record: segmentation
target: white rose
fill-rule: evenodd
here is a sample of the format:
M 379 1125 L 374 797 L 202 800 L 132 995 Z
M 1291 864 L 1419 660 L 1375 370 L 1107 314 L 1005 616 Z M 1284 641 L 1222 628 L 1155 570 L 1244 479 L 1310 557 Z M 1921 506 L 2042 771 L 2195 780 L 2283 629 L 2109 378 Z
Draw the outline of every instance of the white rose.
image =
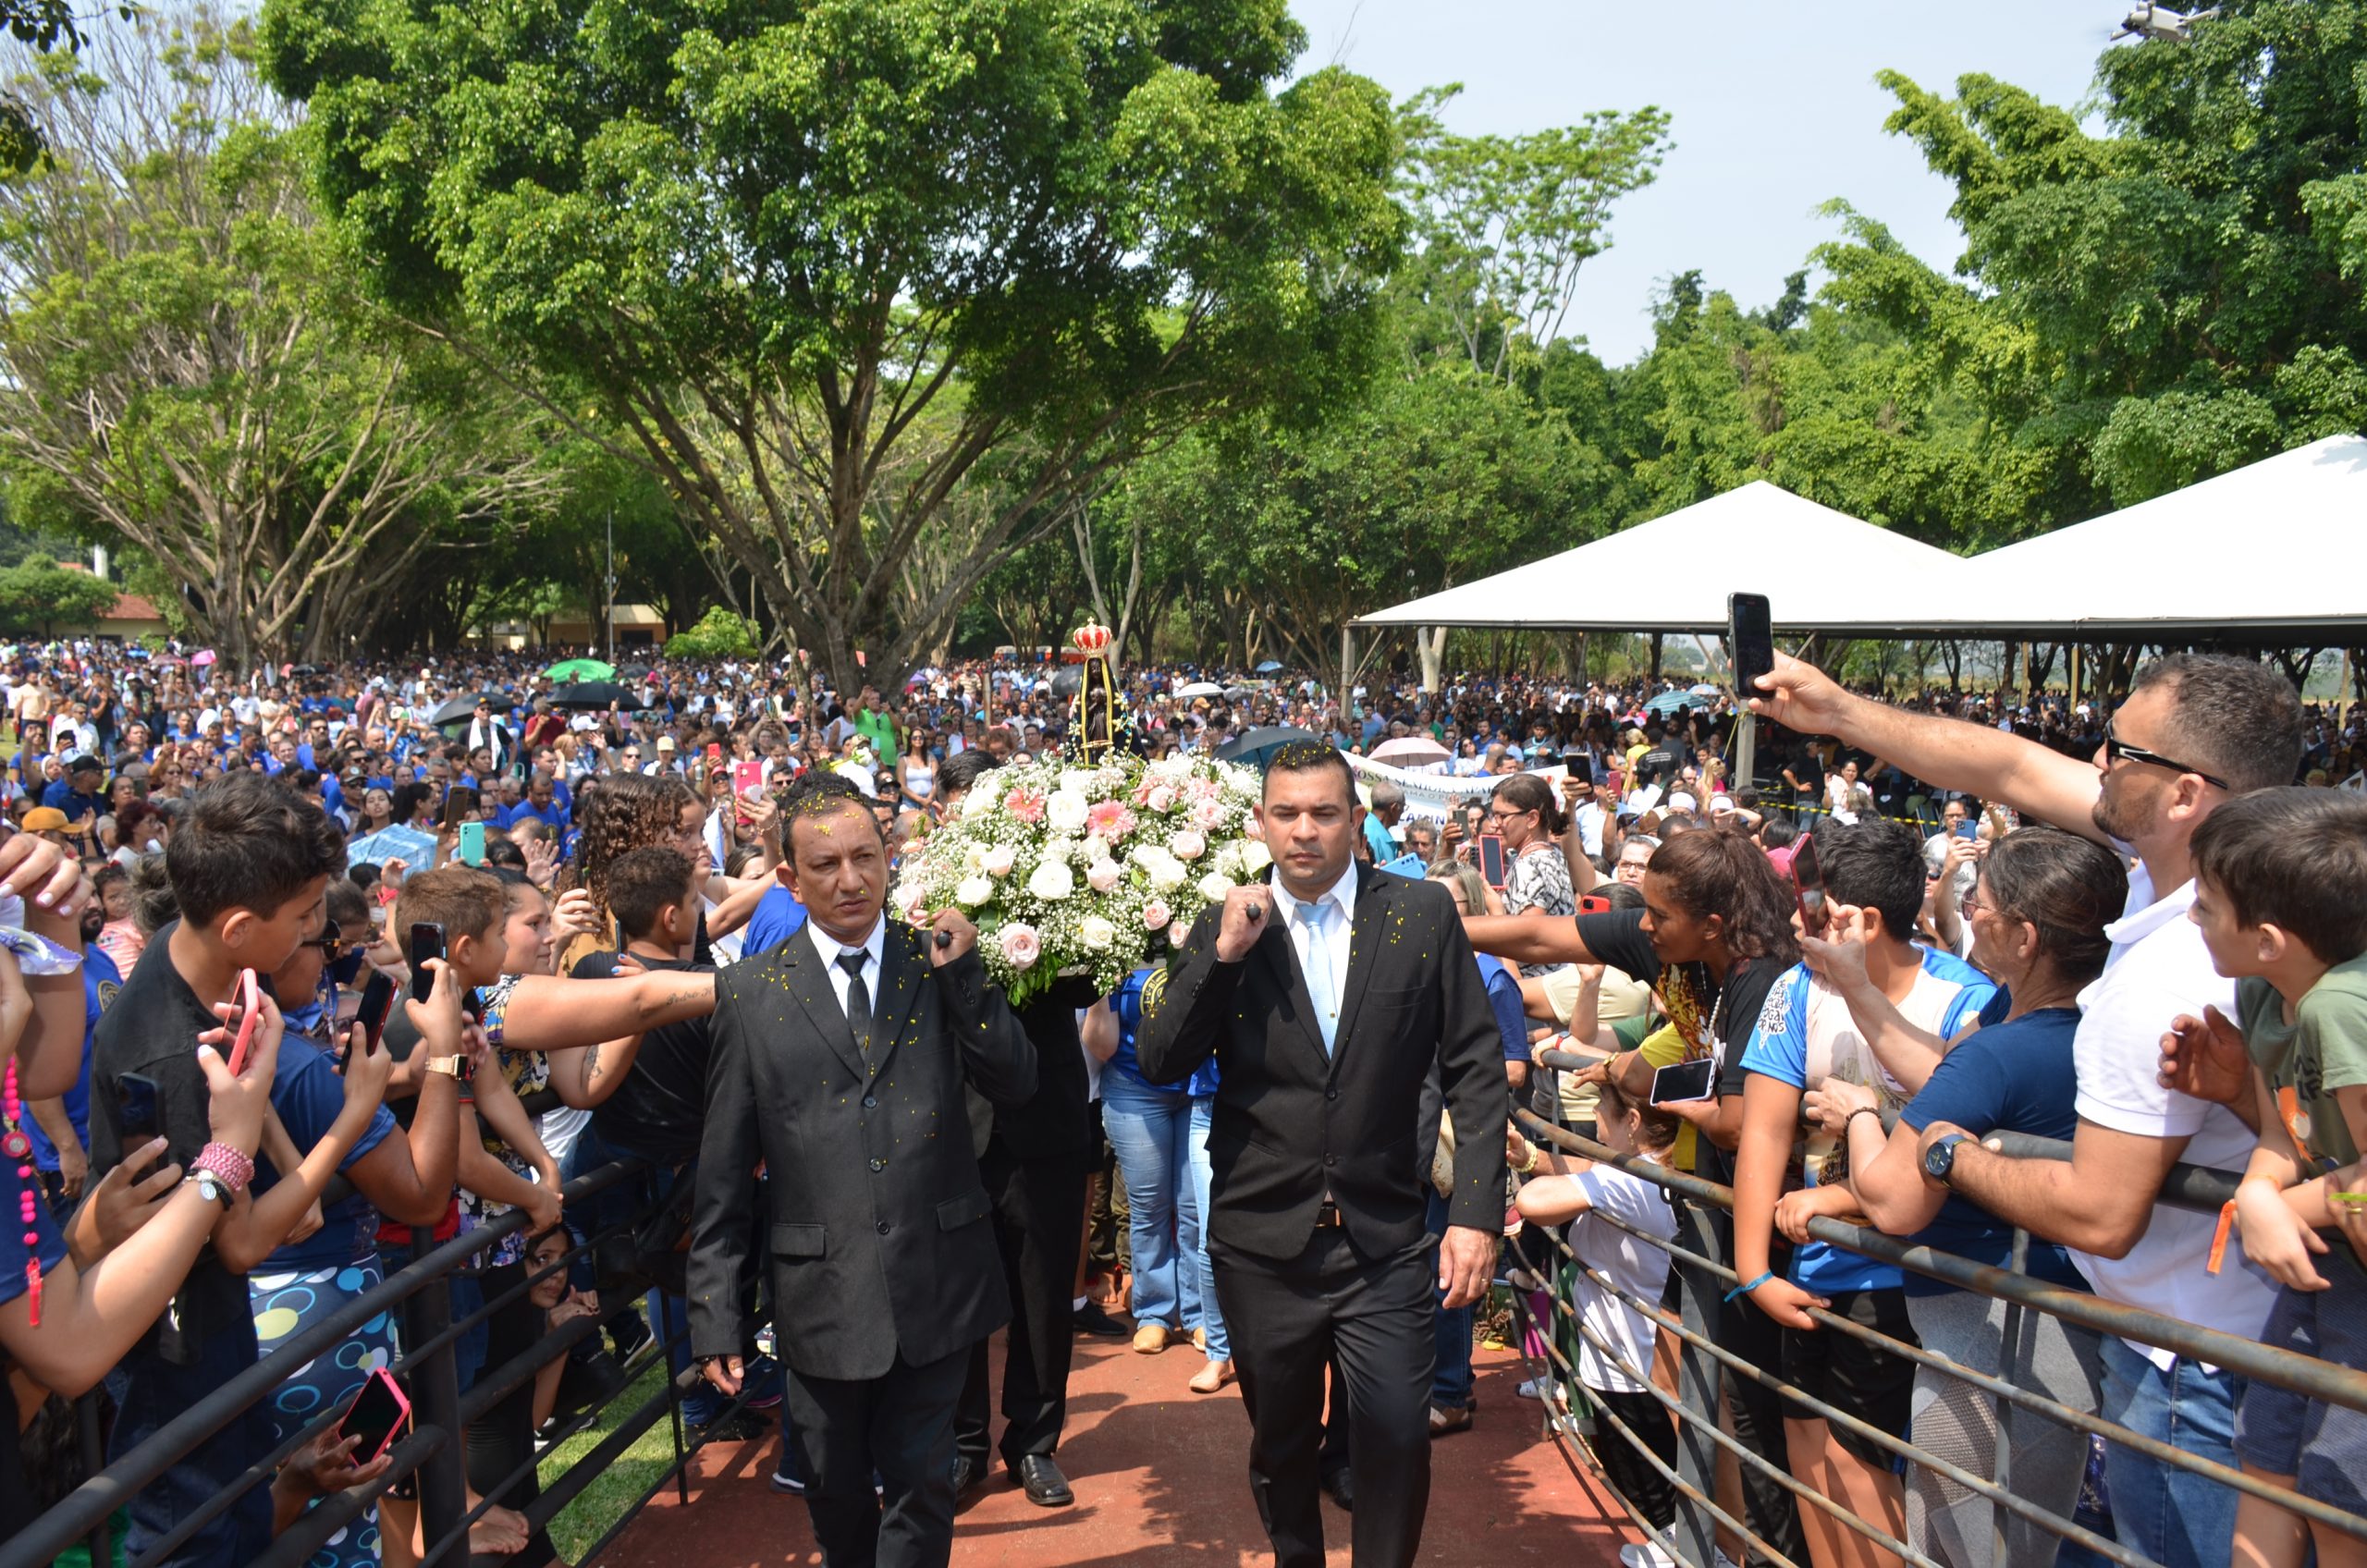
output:
M 1220 874 L 1211 873 L 1200 879 L 1196 886 L 1200 894 L 1211 903 L 1222 903 L 1233 885 L 1230 879 Z
M 1145 869 L 1153 888 L 1162 892 L 1170 892 L 1182 886 L 1186 879 L 1185 868 L 1171 856 L 1162 854 L 1155 861 L 1147 864 Z
M 1105 859 L 1092 863 L 1086 870 L 1086 881 L 1096 893 L 1108 894 L 1115 889 L 1123 876 L 1122 869 L 1115 862 Z
M 1188 938 L 1191 933 L 1191 928 L 1188 923 L 1178 921 L 1168 927 L 1167 936 L 1171 945 L 1181 947 Z
M 962 815 L 964 819 L 981 816 L 992 810 L 1000 802 L 1000 792 L 990 790 L 973 789 L 964 796 L 962 806 Z
M 996 894 L 992 881 L 985 876 L 972 876 L 962 880 L 954 888 L 954 900 L 965 909 L 975 910 L 991 901 Z M 914 923 L 918 924 L 918 917 L 914 916 Z
M 964 869 L 973 873 L 984 868 L 986 850 L 981 846 L 974 843 L 965 847 L 963 853 L 962 863 Z
M 1078 931 L 1080 941 L 1090 951 L 1105 951 L 1113 944 L 1116 937 L 1116 928 L 1112 923 L 1101 916 L 1087 916 L 1079 923 Z
M 1009 875 L 1015 865 L 1016 854 L 1014 850 L 1006 845 L 997 845 L 984 851 L 978 866 L 991 876 L 999 877 Z
M 1110 845 L 1099 833 L 1093 833 L 1086 836 L 1083 842 L 1084 854 L 1088 863 L 1098 864 L 1110 862 L 1112 853 Z
M 1077 796 L 1081 798 L 1087 797 L 1095 784 L 1096 775 L 1094 771 L 1084 769 L 1064 770 L 1058 780 L 1057 788 L 1060 792 Z
M 1270 851 L 1261 839 L 1246 839 L 1239 842 L 1239 858 L 1243 876 L 1253 877 L 1263 872 L 1272 862 Z
M 1207 840 L 1201 832 L 1186 829 L 1176 833 L 1169 840 L 1169 851 L 1179 860 L 1187 863 L 1200 858 L 1207 851 Z
M 1074 877 L 1065 864 L 1056 859 L 1047 858 L 1038 864 L 1027 881 L 1028 891 L 1036 897 L 1049 902 L 1060 901 L 1071 896 L 1075 888 Z
M 1063 790 L 1051 796 L 1047 805 L 1047 823 L 1051 829 L 1064 835 L 1075 834 L 1085 826 L 1090 803 L 1084 795 Z

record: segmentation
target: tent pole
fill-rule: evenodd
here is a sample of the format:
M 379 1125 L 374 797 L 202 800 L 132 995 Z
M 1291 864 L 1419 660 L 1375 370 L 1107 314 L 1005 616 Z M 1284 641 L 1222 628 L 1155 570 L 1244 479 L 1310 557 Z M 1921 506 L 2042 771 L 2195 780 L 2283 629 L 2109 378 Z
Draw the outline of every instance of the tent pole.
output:
M 1355 637 L 1353 624 L 1343 624 L 1341 635 L 1341 682 L 1339 690 L 1339 703 L 1343 717 L 1352 720 L 1361 717 L 1351 711 L 1351 706 L 1355 670 Z
M 2082 657 L 2083 645 L 2075 642 L 2071 647 L 2070 665 L 2070 704 L 2075 710 L 2080 702 L 2083 671 Z
M 1739 714 L 1735 740 L 1734 775 L 1737 787 L 1755 783 L 1755 738 L 1756 716 L 1745 709 Z

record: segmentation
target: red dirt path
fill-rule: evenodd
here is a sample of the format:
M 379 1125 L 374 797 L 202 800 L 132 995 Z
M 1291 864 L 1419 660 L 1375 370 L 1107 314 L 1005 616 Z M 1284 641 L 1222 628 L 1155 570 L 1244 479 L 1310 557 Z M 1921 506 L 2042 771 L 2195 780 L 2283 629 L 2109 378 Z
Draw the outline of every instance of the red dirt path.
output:
M 1259 1568 L 1272 1560 L 1249 1496 L 1246 1473 L 1247 1424 L 1234 1387 L 1214 1396 L 1193 1395 L 1184 1385 L 1202 1359 L 1186 1342 L 1155 1357 L 1134 1354 L 1124 1341 L 1079 1341 L 1061 1459 L 1079 1500 L 1073 1508 L 1048 1511 L 1029 1504 L 1000 1468 L 958 1517 L 953 1568 Z M 1479 1412 L 1472 1430 L 1438 1440 L 1421 1563 L 1455 1567 L 1534 1562 L 1563 1568 L 1611 1568 L 1620 1545 L 1639 1537 L 1606 1522 L 1619 1513 L 1597 1487 L 1578 1481 L 1539 1431 L 1539 1406 L 1515 1397 L 1520 1364 L 1511 1352 L 1478 1352 Z M 768 1490 L 778 1441 L 712 1445 L 697 1457 L 687 1509 L 667 1489 L 601 1560 L 599 1568 L 768 1568 L 819 1565 L 803 1502 Z M 1330 1564 L 1349 1568 L 1348 1518 L 1327 1501 L 1323 1507 Z

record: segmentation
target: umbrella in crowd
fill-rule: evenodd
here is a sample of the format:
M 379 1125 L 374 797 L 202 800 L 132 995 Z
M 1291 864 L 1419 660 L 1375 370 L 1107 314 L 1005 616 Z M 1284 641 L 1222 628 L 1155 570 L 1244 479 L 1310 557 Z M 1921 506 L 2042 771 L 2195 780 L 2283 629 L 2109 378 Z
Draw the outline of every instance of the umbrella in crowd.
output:
M 1406 736 L 1385 741 L 1370 753 L 1371 760 L 1401 767 L 1419 766 L 1448 760 L 1450 753 L 1442 744 L 1426 736 Z
M 1274 752 L 1293 742 L 1318 740 L 1309 731 L 1294 727 L 1265 727 L 1249 730 L 1229 741 L 1216 753 L 1218 759 L 1263 769 Z
M 639 696 L 634 691 L 610 680 L 596 680 L 581 681 L 562 687 L 549 694 L 554 706 L 564 709 L 605 709 L 612 704 L 630 708 L 639 705 Z
M 467 723 L 472 717 L 474 708 L 480 702 L 490 701 L 484 693 L 461 693 L 449 698 L 435 709 L 429 717 L 429 723 L 440 728 Z
M 1257 674 L 1269 674 L 1281 671 L 1284 667 L 1278 661 L 1269 660 L 1259 664 L 1255 668 Z
M 1224 688 L 1212 681 L 1201 680 L 1189 683 L 1175 689 L 1173 695 L 1183 698 L 1218 697 L 1224 695 Z
M 398 858 L 414 869 L 429 869 L 433 864 L 436 839 L 431 835 L 415 828 L 396 825 L 350 841 L 346 854 L 350 864 L 382 864 Z
M 1649 714 L 1669 716 L 1685 709 L 1709 706 L 1711 699 L 1693 692 L 1668 692 L 1656 696 L 1644 704 L 1644 711 Z
M 555 664 L 543 672 L 546 677 L 561 681 L 609 680 L 618 674 L 616 668 L 603 661 L 587 657 L 576 657 Z

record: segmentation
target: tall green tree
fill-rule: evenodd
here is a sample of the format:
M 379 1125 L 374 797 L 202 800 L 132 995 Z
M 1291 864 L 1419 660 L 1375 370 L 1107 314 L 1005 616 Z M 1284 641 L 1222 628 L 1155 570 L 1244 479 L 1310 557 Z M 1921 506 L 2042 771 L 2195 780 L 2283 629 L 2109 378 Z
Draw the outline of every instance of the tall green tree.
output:
M 29 521 L 68 524 L 139 545 L 193 599 L 203 633 L 236 668 L 291 655 L 318 659 L 347 651 L 389 611 L 393 589 L 439 536 L 508 516 L 546 487 L 533 413 L 509 398 L 488 398 L 453 355 L 400 330 L 354 299 L 350 257 L 311 214 L 287 111 L 254 74 L 251 28 L 203 6 L 107 30 L 80 56 L 22 57 L 18 88 L 49 148 L 39 169 L 0 188 L 0 459 L 13 473 L 12 506 Z
M 945 635 L 987 570 L 1013 545 L 1062 526 L 1060 504 L 1132 456 L 1219 414 L 1317 409 L 1356 372 L 1371 338 L 1373 288 L 1395 261 L 1404 220 L 1388 190 L 1398 150 L 1390 104 L 1374 84 L 1335 68 L 1277 86 L 1305 43 L 1282 0 L 832 0 L 754 8 L 664 0 L 509 0 L 429 8 L 336 0 L 267 0 L 263 17 L 273 80 L 309 105 L 320 136 L 319 190 L 353 233 L 376 291 L 435 331 L 482 333 L 488 367 L 516 367 L 559 407 L 589 400 L 668 486 L 688 526 L 715 536 L 758 582 L 778 619 L 840 680 L 893 680 Z M 1016 454 L 993 517 L 948 539 L 947 505 L 968 476 L 995 454 Z M 924 551 L 941 555 L 926 597 L 908 598 L 904 566 Z

